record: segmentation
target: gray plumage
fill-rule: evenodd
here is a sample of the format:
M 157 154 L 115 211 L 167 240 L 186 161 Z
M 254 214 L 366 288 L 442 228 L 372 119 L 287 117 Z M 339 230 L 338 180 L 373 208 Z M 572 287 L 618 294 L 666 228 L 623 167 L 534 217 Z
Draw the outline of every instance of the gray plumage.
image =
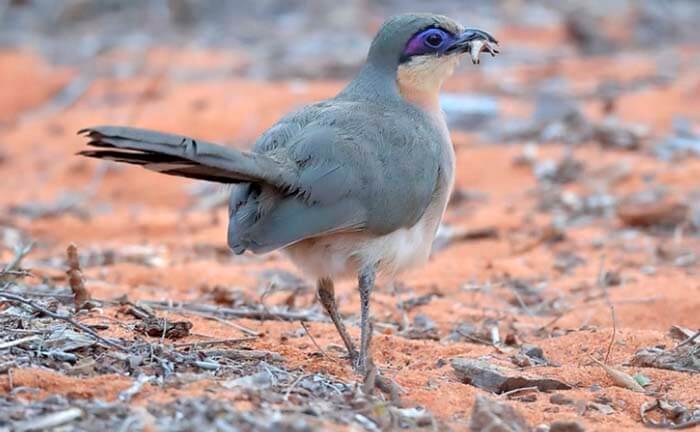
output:
M 140 164 L 149 169 L 175 175 L 231 183 L 243 183 L 231 193 L 229 244 L 237 254 L 249 249 L 256 253 L 268 252 L 308 238 L 326 234 L 362 230 L 371 234 L 382 235 L 415 224 L 425 210 L 435 189 L 439 171 L 440 153 L 438 132 L 419 110 L 404 103 L 388 108 L 386 104 L 337 99 L 310 106 L 283 119 L 260 137 L 251 153 L 179 136 L 122 127 L 95 127 L 85 130 L 93 146 L 140 150 L 142 154 L 112 150 L 84 151 L 83 155 Z
M 334 98 L 308 106 L 285 116 L 258 139 L 250 153 L 181 136 L 125 127 L 103 126 L 84 129 L 93 148 L 79 153 L 85 156 L 141 165 L 145 168 L 172 175 L 236 184 L 230 196 L 228 242 L 233 251 L 263 253 L 282 248 L 304 271 L 318 279 L 321 298 L 342 336 L 344 329 L 328 298 L 332 285 L 331 278 L 350 273 L 359 274 L 363 306 L 361 358 L 369 348 L 368 315 L 369 292 L 377 270 L 393 274 L 426 258 L 451 190 L 454 177 L 454 155 L 442 114 L 413 101 L 411 88 L 401 85 L 401 73 L 413 80 L 424 76 L 413 72 L 435 60 L 439 67 L 453 66 L 447 56 L 466 51 L 471 40 L 484 39 L 495 42 L 490 35 L 475 30 L 466 39 L 463 28 L 448 18 L 435 15 L 412 14 L 390 18 L 375 37 L 366 63 L 353 81 Z M 420 32 L 437 27 L 445 36 L 454 39 L 446 50 L 406 59 L 407 42 Z M 343 338 L 352 357 L 357 357 L 346 333 Z M 366 369 L 363 359 L 358 368 Z

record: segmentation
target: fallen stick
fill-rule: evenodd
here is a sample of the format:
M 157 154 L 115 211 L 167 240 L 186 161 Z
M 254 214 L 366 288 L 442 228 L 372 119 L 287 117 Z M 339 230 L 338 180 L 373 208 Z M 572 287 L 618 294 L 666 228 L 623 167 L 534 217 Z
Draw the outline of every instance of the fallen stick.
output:
M 186 312 L 207 319 L 215 321 L 222 324 L 236 329 L 249 336 L 258 337 L 262 335 L 262 333 L 253 330 L 241 325 L 207 313 L 203 312 L 188 311 Z
M 129 388 L 119 393 L 118 398 L 121 402 L 127 403 L 136 395 L 140 392 L 144 385 L 154 380 L 155 377 L 141 374 L 137 378 Z
M 700 330 L 699 330 L 691 336 L 677 345 L 674 349 L 677 349 L 684 346 L 696 342 L 694 341 L 700 337 Z
M 616 339 L 617 331 L 617 321 L 615 307 L 609 296 L 607 282 L 605 278 L 605 255 L 602 255 L 600 259 L 600 265 L 597 280 L 597 284 L 600 288 L 603 294 L 604 299 L 611 313 L 612 327 L 612 332 L 604 360 L 604 363 L 608 363 L 611 352 Z
M 306 312 L 277 312 L 261 310 L 256 310 L 229 308 L 208 305 L 204 305 L 155 301 L 141 301 L 141 303 L 153 308 L 178 312 L 183 311 L 190 311 L 220 314 L 230 318 L 241 318 L 264 321 L 266 320 L 281 321 L 324 321 L 319 315 Z
M 205 312 L 191 310 L 171 309 L 171 311 L 175 311 L 184 315 L 189 314 L 215 321 L 234 328 L 250 336 L 258 337 L 262 334 L 239 324 L 233 323 L 213 314 Z M 127 312 L 141 319 L 151 316 L 155 316 L 152 312 L 143 307 L 145 305 L 136 304 L 127 300 L 126 302 L 118 302 L 121 304 L 125 304 L 132 307 Z M 103 304 L 110 303 L 106 301 L 102 301 Z
M 4 267 L 0 273 L 6 274 L 14 271 L 19 269 L 20 264 L 23 258 L 30 253 L 34 246 L 34 242 L 31 242 L 21 247 L 15 247 L 15 255 L 11 262 Z
M 28 342 L 30 342 L 42 339 L 37 335 L 31 335 L 33 336 L 29 336 L 0 344 L 0 350 L 10 348 Z
M 4 297 L 6 299 L 26 305 L 52 318 L 64 321 L 92 336 L 100 342 L 124 352 L 129 352 L 126 348 L 117 343 L 111 341 L 102 337 L 89 327 L 76 321 L 69 317 L 51 311 L 29 300 L 25 299 L 20 296 L 1 291 L 0 292 L 0 297 Z M 7 286 L 6 284 L 3 288 Z
M 38 417 L 14 424 L 13 429 L 18 432 L 42 430 L 48 430 L 80 418 L 83 414 L 82 410 L 78 408 L 70 408 L 63 411 L 51 413 L 43 416 Z
M 255 360 L 278 361 L 283 361 L 283 357 L 278 353 L 269 351 L 257 350 L 247 350 L 233 349 L 231 350 L 215 350 L 199 351 L 209 357 L 218 357 L 227 358 L 233 360 Z
M 320 346 L 315 339 L 311 334 L 307 326 L 304 321 L 300 321 L 300 324 L 304 330 L 306 334 L 314 345 L 325 358 L 335 361 L 335 360 L 329 357 L 326 353 Z
M 194 348 L 211 346 L 218 345 L 222 345 L 238 343 L 252 341 L 257 339 L 257 337 L 245 337 L 241 338 L 218 339 L 206 341 L 200 341 L 188 343 L 179 343 L 171 345 L 176 348 Z

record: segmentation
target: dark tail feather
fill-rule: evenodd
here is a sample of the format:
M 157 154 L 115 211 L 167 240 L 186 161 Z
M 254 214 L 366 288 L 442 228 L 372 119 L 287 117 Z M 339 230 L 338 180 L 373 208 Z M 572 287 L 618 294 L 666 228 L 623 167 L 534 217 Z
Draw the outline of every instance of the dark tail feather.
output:
M 230 184 L 242 181 L 241 179 L 234 178 L 227 172 L 218 169 L 196 164 L 191 161 L 184 159 L 156 153 L 139 153 L 105 150 L 87 150 L 78 152 L 78 155 L 124 163 L 139 165 L 149 170 L 165 174 L 196 179 Z
M 138 165 L 150 170 L 166 174 L 224 183 L 255 182 L 265 182 L 283 189 L 292 189 L 295 182 L 293 169 L 262 154 L 243 152 L 211 143 L 199 141 L 187 137 L 134 128 L 110 126 L 101 126 L 84 129 L 78 132 L 89 137 L 88 145 L 99 149 L 78 152 L 82 156 Z

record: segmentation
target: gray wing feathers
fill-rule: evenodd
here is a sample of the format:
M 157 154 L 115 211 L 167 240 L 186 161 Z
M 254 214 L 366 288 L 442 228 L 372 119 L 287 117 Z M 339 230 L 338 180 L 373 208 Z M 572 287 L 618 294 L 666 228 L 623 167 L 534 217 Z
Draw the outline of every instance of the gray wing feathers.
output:
M 303 240 L 333 233 L 363 230 L 376 235 L 387 234 L 400 228 L 413 226 L 422 216 L 431 201 L 437 184 L 440 155 L 431 139 L 439 135 L 420 114 L 409 110 L 404 115 L 390 114 L 382 107 L 371 110 L 367 104 L 337 101 L 313 105 L 286 117 L 261 136 L 252 154 L 182 136 L 125 127 L 103 126 L 83 130 L 95 150 L 82 151 L 82 155 L 141 165 L 150 169 L 168 174 L 237 184 L 230 196 L 228 243 L 234 251 L 268 252 Z
M 249 249 L 255 252 L 265 252 L 307 239 L 333 233 L 363 230 L 376 235 L 387 234 L 400 228 L 413 226 L 423 215 L 431 201 L 437 185 L 440 154 L 435 149 L 439 143 L 432 143 L 425 137 L 440 137 L 433 131 L 427 130 L 426 124 L 408 115 L 406 120 L 395 117 L 387 119 L 380 113 L 354 112 L 350 109 L 340 109 L 328 116 L 326 111 L 312 115 L 305 110 L 295 124 L 294 119 L 278 124 L 261 137 L 255 148 L 270 153 L 281 152 L 296 165 L 299 173 L 299 192 L 293 196 L 282 196 L 268 189 L 252 187 L 232 193 L 230 209 L 229 244 L 235 252 Z
M 257 253 L 265 253 L 306 239 L 334 233 L 360 230 L 364 227 L 366 216 L 360 204 L 347 199 L 330 205 L 315 206 L 311 207 L 306 203 L 298 199 L 291 199 L 287 198 L 277 202 L 275 207 L 257 221 L 251 224 L 249 218 L 254 218 L 252 206 L 244 206 L 229 220 L 228 245 L 236 252 L 240 253 L 247 249 Z
M 284 195 L 275 189 L 259 185 L 251 186 L 242 185 L 232 192 L 230 203 L 230 217 L 228 239 L 230 247 L 239 253 L 247 249 L 260 254 L 307 239 L 333 233 L 361 230 L 366 227 L 367 209 L 359 195 L 353 194 L 355 190 L 361 189 L 358 174 L 353 171 L 354 163 L 353 149 L 337 136 L 337 129 L 320 125 L 302 129 L 293 123 L 286 125 L 279 125 L 269 130 L 256 145 L 256 149 L 265 149 L 269 154 L 280 153 L 293 162 L 299 171 L 298 192 Z M 289 129 L 299 131 L 290 137 Z

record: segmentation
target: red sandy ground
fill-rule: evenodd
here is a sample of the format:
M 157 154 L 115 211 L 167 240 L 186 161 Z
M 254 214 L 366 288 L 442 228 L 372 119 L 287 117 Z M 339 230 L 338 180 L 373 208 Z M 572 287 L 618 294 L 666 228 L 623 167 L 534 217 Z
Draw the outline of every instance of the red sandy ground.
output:
M 621 272 L 623 283 L 609 290 L 617 312 L 618 334 L 610 362 L 631 374 L 641 372 L 651 378 L 651 388 L 691 406 L 700 403 L 700 376 L 653 369 L 620 367 L 640 348 L 662 344 L 674 345 L 666 332 L 672 324 L 696 328 L 700 325 L 700 281 L 697 267 L 677 268 L 657 261 L 653 248 L 662 240 L 643 233 L 629 240 L 609 234 L 620 226 L 614 221 L 568 230 L 564 243 L 540 245 L 525 253 L 514 253 L 512 239 L 548 225 L 548 214 L 532 214 L 535 180 L 530 169 L 512 164 L 523 147 L 484 145 L 473 135 L 458 133 L 453 135 L 458 157 L 457 187 L 487 193 L 488 201 L 451 208 L 446 221 L 464 228 L 497 226 L 502 234 L 500 239 L 457 243 L 436 254 L 427 265 L 401 277 L 417 296 L 437 290 L 444 295 L 409 313 L 426 315 L 436 322 L 443 337 L 456 323 L 478 321 L 487 316 L 501 318 L 503 335 L 508 321 L 518 326 L 520 338 L 543 347 L 546 357 L 561 366 L 536 369 L 537 374 L 559 378 L 577 387 L 566 394 L 574 399 L 590 401 L 599 394 L 611 398 L 616 411 L 608 416 L 589 410 L 581 420 L 590 430 L 641 430 L 639 406 L 653 397 L 617 387 L 588 356 L 603 357 L 611 334 L 610 312 L 602 298 L 566 297 L 584 287 L 594 287 L 601 255 L 605 255 L 605 267 Z M 97 163 L 72 156 L 83 144 L 74 134 L 80 127 L 124 122 L 244 147 L 285 112 L 299 105 L 334 95 L 343 83 L 325 82 L 305 84 L 256 82 L 235 78 L 201 81 L 155 83 L 149 76 L 130 80 L 98 79 L 74 105 L 46 115 L 30 115 L 80 71 L 48 65 L 30 52 L 0 53 L 0 120 L 0 140 L 6 161 L 1 165 L 0 208 L 32 201 L 51 201 L 63 191 L 84 189 L 93 178 Z M 109 169 L 90 204 L 111 203 L 112 212 L 96 212 L 87 222 L 70 215 L 34 221 L 13 217 L 13 222 L 40 243 L 29 259 L 62 255 L 68 242 L 76 242 L 81 250 L 142 244 L 164 248 L 165 266 L 156 268 L 124 263 L 85 271 L 92 296 L 106 300 L 126 293 L 133 300 L 196 300 L 213 285 L 241 288 L 253 300 L 259 299 L 257 272 L 268 267 L 295 271 L 284 257 L 275 253 L 265 257 L 244 256 L 224 261 L 195 255 L 195 245 L 225 246 L 226 210 L 187 213 L 182 210 L 192 201 L 185 189 L 191 182 L 130 167 Z M 449 364 L 440 366 L 438 360 L 461 356 L 477 357 L 488 354 L 508 361 L 508 355 L 484 345 L 409 340 L 389 332 L 374 337 L 374 359 L 403 389 L 404 404 L 422 406 L 457 429 L 463 429 L 478 389 L 459 382 Z M 519 83 L 562 73 L 583 90 L 593 88 L 604 78 L 632 79 L 655 71 L 655 64 L 638 54 L 612 59 L 570 59 L 552 67 L 523 67 L 508 71 L 506 76 L 491 76 L 469 66 L 447 84 L 451 91 L 471 91 L 506 78 Z M 349 380 L 357 379 L 334 346 L 340 342 L 331 323 L 312 323 L 309 330 L 331 358 L 320 357 L 308 337 L 289 337 L 300 328 L 298 323 L 243 321 L 239 322 L 264 334 L 246 346 L 280 352 L 289 366 L 321 371 Z M 662 163 L 640 152 L 604 151 L 590 144 L 575 152 L 591 171 L 625 160 L 632 168 L 632 174 L 612 189 L 618 195 L 644 189 L 643 175 L 653 173 L 659 181 L 681 195 L 698 186 L 700 160 L 686 160 L 681 165 Z M 623 120 L 648 124 L 658 132 L 668 131 L 673 114 L 700 112 L 700 75 L 682 72 L 671 86 L 628 94 L 619 100 L 619 113 Z M 510 290 L 496 286 L 489 292 L 462 289 L 468 281 L 483 283 L 508 275 L 519 278 L 547 277 L 550 281 L 543 295 L 548 298 L 563 296 L 572 308 L 552 326 L 577 330 L 563 336 L 538 339 L 531 332 L 553 318 L 510 314 Z M 13 385 L 39 388 L 38 398 L 57 393 L 74 397 L 112 399 L 131 384 L 131 378 L 115 376 L 76 378 L 39 370 L 13 370 Z M 200 394 L 236 401 L 236 396 L 213 379 L 163 388 L 148 385 L 132 402 L 138 404 Z M 532 424 L 577 418 L 576 407 L 551 405 L 548 395 L 539 394 L 535 402 L 511 402 Z M 164 58 L 195 68 L 212 64 L 239 64 L 241 59 L 223 53 L 177 53 L 160 49 L 149 58 L 156 69 Z M 238 330 L 220 323 L 189 316 L 195 334 L 184 341 L 243 336 Z M 380 288 L 374 296 L 373 311 L 376 321 L 400 320 L 395 298 L 387 288 Z M 337 287 L 342 314 L 355 317 L 360 304 L 352 282 Z M 566 275 L 552 268 L 556 251 L 573 251 L 587 262 Z M 112 325 L 105 334 L 131 337 L 106 317 L 118 316 L 115 310 L 105 309 L 104 316 L 94 311 L 89 319 Z M 502 99 L 505 112 L 528 114 L 521 101 Z M 306 306 L 315 301 L 312 292 L 297 296 L 296 306 Z M 545 147 L 544 154 L 555 157 L 563 152 L 561 147 Z M 649 275 L 639 271 L 644 265 L 656 265 L 657 273 Z M 286 296 L 273 295 L 264 300 L 269 304 L 281 303 Z M 8 390 L 8 378 L 1 376 L 0 389 Z M 540 44 L 545 37 L 536 33 L 530 42 Z M 595 383 L 603 388 L 595 394 L 588 388 Z M 35 267 L 38 274 L 57 272 Z M 681 52 L 684 59 L 693 55 L 690 49 Z M 5 250 L 0 259 L 6 261 L 11 253 Z M 606 240 L 601 248 L 593 244 L 599 239 Z M 596 106 L 586 107 L 594 115 Z

